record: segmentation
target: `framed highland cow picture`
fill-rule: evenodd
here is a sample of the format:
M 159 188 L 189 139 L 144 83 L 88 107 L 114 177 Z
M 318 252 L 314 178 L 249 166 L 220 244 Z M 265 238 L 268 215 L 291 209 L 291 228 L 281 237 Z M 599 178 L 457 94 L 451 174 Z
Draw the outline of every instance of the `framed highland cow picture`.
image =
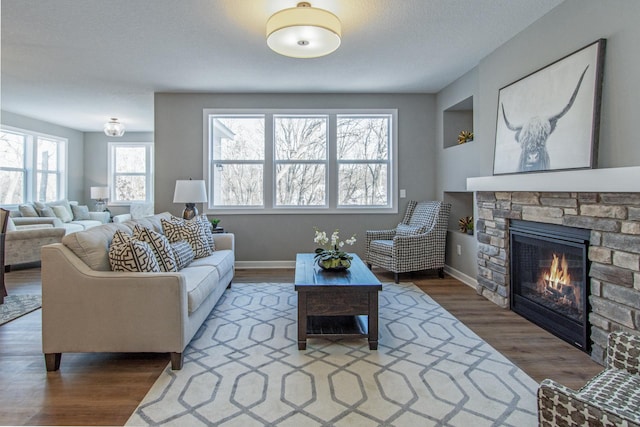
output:
M 606 40 L 601 39 L 499 90 L 494 161 L 494 175 L 575 169 L 597 168 L 597 157 L 604 56 Z

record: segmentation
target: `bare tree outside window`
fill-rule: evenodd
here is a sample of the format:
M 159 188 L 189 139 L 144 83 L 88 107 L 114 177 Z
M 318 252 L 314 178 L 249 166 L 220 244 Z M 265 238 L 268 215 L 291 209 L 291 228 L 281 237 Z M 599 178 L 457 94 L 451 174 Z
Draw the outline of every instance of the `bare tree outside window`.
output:
M 371 112 L 352 110 L 331 111 L 325 110 L 312 111 L 306 110 L 224 113 L 209 110 L 206 114 L 209 131 L 207 140 L 209 161 L 207 174 L 211 208 L 259 208 L 283 212 L 294 210 L 320 211 L 344 208 L 354 212 L 361 208 L 384 212 L 395 209 L 391 185 L 396 175 L 392 153 L 395 152 L 392 128 L 396 115 L 394 110 L 366 110 Z
M 7 132 L 0 132 L 0 204 L 5 205 L 24 203 L 24 188 L 26 171 L 25 166 L 25 136 Z
M 377 206 L 384 206 L 388 204 L 388 172 L 389 150 L 389 117 L 338 116 L 337 123 L 337 144 L 339 168 L 338 176 L 339 188 L 338 201 L 339 205 Z
M 275 173 L 275 202 L 276 206 L 322 206 L 326 204 L 326 173 L 327 151 L 327 117 L 275 116 L 274 121 L 275 147 L 276 168 Z
M 264 202 L 263 195 L 263 176 L 265 153 L 265 133 L 264 116 L 254 116 L 252 117 L 216 117 L 212 119 L 212 133 L 211 131 L 213 181 L 211 185 L 213 192 L 213 204 L 219 206 L 262 206 Z
M 66 144 L 65 139 L 42 135 L 28 131 L 1 129 L 0 134 L 0 205 L 15 205 L 31 201 L 52 201 L 64 197 L 64 167 Z
M 147 176 L 147 151 L 145 146 L 120 146 L 115 149 L 114 158 L 115 165 L 114 170 L 115 178 L 114 182 L 115 188 L 115 201 L 145 201 L 147 197 L 147 190 L 146 186 Z

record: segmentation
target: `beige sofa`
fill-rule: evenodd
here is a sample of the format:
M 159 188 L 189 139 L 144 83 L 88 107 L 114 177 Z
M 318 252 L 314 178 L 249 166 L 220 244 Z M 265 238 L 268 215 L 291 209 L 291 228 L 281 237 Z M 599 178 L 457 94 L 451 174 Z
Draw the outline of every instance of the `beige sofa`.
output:
M 62 352 L 171 352 L 171 369 L 182 369 L 183 351 L 231 282 L 234 275 L 234 234 L 214 234 L 216 251 L 210 256 L 194 260 L 189 266 L 175 273 L 142 273 L 112 272 L 109 267 L 108 248 L 115 231 L 120 230 L 131 233 L 134 223 L 162 232 L 160 218 L 170 218 L 169 212 L 119 224 L 112 223 L 64 236 L 62 243 L 44 246 L 42 250 L 42 339 L 47 371 L 59 369 Z

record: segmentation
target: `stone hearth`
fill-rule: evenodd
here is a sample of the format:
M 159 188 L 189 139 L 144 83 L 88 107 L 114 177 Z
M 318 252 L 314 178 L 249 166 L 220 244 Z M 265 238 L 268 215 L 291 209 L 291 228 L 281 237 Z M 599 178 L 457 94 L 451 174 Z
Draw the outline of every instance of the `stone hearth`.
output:
M 477 292 L 501 307 L 509 308 L 509 219 L 515 219 L 556 224 L 591 230 L 589 253 L 591 265 L 589 273 L 591 289 L 589 321 L 591 325 L 592 359 L 603 364 L 607 332 L 622 329 L 640 331 L 640 193 L 508 192 L 477 191 L 476 196 L 478 219 L 476 226 L 478 243 L 478 263 Z

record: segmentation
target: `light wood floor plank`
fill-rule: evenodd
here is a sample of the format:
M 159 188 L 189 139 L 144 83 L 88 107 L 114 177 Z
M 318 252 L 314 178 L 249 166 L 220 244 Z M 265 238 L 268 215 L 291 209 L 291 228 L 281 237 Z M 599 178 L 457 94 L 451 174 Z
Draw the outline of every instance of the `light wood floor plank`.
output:
M 170 360 L 168 354 L 63 354 L 60 372 L 46 373 L 41 349 L 41 311 L 37 310 L 0 327 L 0 425 L 123 425 Z M 440 304 L 537 381 L 547 378 L 551 378 L 576 389 L 602 368 L 585 354 L 510 311 L 502 309 L 476 294 L 475 290 L 450 277 L 441 280 L 434 274 L 401 275 L 401 280 L 413 282 Z M 9 294 L 40 293 L 40 268 L 10 271 L 6 276 Z M 237 270 L 234 283 L 275 282 L 293 282 L 293 269 L 261 270 Z M 393 282 L 393 275 L 381 270 L 374 270 L 381 281 Z

